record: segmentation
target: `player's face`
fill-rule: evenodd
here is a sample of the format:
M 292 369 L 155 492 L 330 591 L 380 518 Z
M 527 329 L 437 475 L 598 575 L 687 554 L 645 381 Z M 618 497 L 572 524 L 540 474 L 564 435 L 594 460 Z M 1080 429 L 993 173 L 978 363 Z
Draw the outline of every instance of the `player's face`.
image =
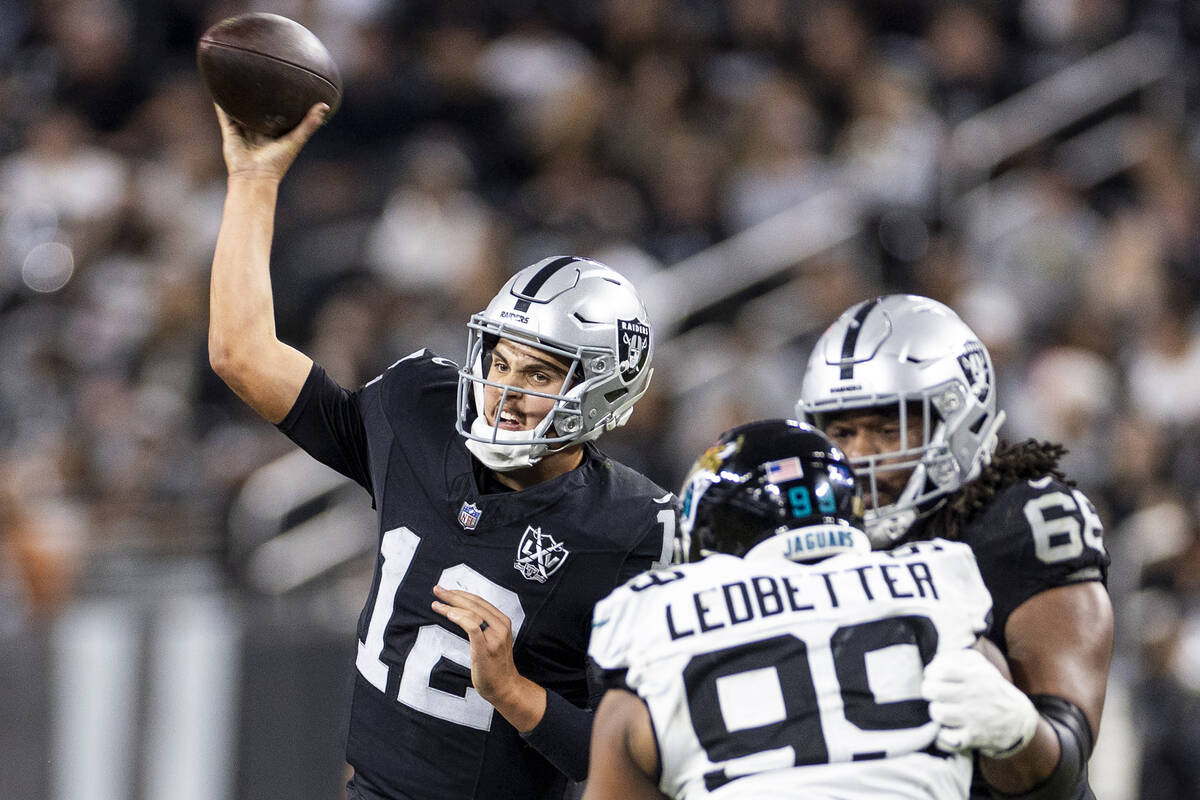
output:
M 535 348 L 501 338 L 492 352 L 491 364 L 487 378 L 510 389 L 505 398 L 503 389 L 488 385 L 484 390 L 484 412 L 486 423 L 494 425 L 498 416 L 500 420 L 499 429 L 511 431 L 529 430 L 535 428 L 553 407 L 554 399 L 524 393 L 529 390 L 552 394 L 560 391 L 567 376 L 568 366 L 557 358 Z
M 922 428 L 919 410 L 909 409 L 907 431 L 903 431 L 897 406 L 850 410 L 832 415 L 825 421 L 824 431 L 851 459 L 864 458 L 922 446 Z M 878 493 L 877 503 L 881 506 L 896 502 L 912 474 L 912 469 L 876 470 L 875 488 Z M 868 494 L 871 488 L 865 470 L 859 470 L 860 484 Z M 877 465 L 882 466 L 905 459 L 880 459 Z M 907 441 L 902 441 L 902 433 L 907 433 Z

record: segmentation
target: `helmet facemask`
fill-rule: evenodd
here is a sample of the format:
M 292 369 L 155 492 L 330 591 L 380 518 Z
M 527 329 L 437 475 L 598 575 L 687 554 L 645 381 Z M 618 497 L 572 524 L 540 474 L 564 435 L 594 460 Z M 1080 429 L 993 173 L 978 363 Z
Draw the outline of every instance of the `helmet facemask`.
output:
M 468 367 L 459 371 L 459 432 L 467 438 L 469 448 L 473 444 L 500 445 L 502 466 L 513 469 L 531 465 L 547 453 L 562 449 L 578 441 L 577 433 L 582 429 L 582 416 L 579 399 L 586 381 L 578 380 L 587 356 L 581 348 L 573 349 L 530 339 L 516 332 L 504 330 L 504 325 L 497 332 L 477 315 L 469 322 Z M 486 377 L 491 368 L 492 352 L 500 337 L 532 347 L 563 364 L 567 374 L 557 391 L 544 392 L 492 380 Z M 501 429 L 501 411 L 514 393 L 553 400 L 553 406 L 532 430 L 512 431 Z M 500 392 L 494 420 L 488 424 L 485 413 L 485 390 L 490 387 Z M 468 429 L 462 429 L 463 420 L 473 418 Z M 490 446 L 479 451 L 493 451 Z
M 899 447 L 893 450 L 850 458 L 862 488 L 865 505 L 864 524 L 873 546 L 878 549 L 890 547 L 906 533 L 914 522 L 934 512 L 944 504 L 948 495 L 976 477 L 989 460 L 996 443 L 996 432 L 1005 417 L 1002 411 L 990 416 L 985 406 L 968 402 L 964 385 L 958 381 L 950 381 L 912 396 L 877 396 L 860 402 L 850 401 L 838 404 L 837 410 L 805 414 L 825 430 L 838 413 L 866 409 L 897 419 Z M 894 472 L 909 472 L 908 479 L 899 493 L 891 502 L 881 503 L 881 477 Z M 980 447 L 980 436 L 986 440 Z

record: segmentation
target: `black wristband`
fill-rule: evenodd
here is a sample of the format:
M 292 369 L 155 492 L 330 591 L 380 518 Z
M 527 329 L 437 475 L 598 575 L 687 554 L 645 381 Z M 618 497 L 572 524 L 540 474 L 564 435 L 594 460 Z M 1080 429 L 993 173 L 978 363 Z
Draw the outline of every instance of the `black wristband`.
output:
M 1073 703 L 1059 696 L 1045 694 L 1029 695 L 1035 707 L 1051 726 L 1059 740 L 1060 750 L 1059 760 L 1051 774 L 1030 790 L 1017 794 L 1005 794 L 992 789 L 993 796 L 1005 800 L 1082 800 L 1093 797 L 1087 785 L 1086 767 L 1093 749 L 1094 739 L 1092 729 L 1083 711 Z
M 587 775 L 593 712 L 587 709 L 578 708 L 557 693 L 547 690 L 547 703 L 542 719 L 532 730 L 521 734 L 522 738 L 561 771 L 577 782 L 585 779 Z

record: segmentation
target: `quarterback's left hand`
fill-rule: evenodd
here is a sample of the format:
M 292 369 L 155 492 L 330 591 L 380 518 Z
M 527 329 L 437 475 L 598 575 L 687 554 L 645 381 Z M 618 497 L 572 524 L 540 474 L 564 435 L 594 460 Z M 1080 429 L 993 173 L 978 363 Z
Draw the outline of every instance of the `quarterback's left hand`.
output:
M 922 696 L 929 701 L 929 717 L 942 726 L 935 741 L 940 749 L 955 752 L 976 749 L 989 758 L 1006 758 L 1018 752 L 1031 741 L 1037 729 L 1039 714 L 1027 696 L 1008 681 L 982 653 L 972 648 L 937 655 L 926 668 L 921 689 Z
M 528 731 L 539 722 L 545 710 L 546 698 L 544 689 L 520 675 L 514 663 L 512 627 L 510 618 L 484 598 L 461 589 L 451 589 L 438 585 L 432 590 L 438 600 L 432 603 L 432 609 L 457 625 L 466 633 L 470 644 L 471 676 L 474 689 L 521 732 Z

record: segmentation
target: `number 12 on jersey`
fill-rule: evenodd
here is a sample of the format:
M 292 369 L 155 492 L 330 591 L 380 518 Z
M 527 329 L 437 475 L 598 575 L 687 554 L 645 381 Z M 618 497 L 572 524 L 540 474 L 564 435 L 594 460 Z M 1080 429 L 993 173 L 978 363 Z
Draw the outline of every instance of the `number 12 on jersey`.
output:
M 462 696 L 431 686 L 434 670 L 443 658 L 470 670 L 470 647 L 468 639 L 437 624 L 427 624 L 419 628 L 414 642 L 405 658 L 395 699 L 413 709 L 449 722 L 480 730 L 489 730 L 495 709 L 473 688 L 468 686 Z M 372 608 L 365 641 L 359 642 L 356 665 L 360 673 L 381 692 L 387 693 L 389 666 L 382 661 L 385 634 L 394 610 L 397 595 L 420 545 L 420 537 L 405 526 L 386 531 L 381 542 L 381 574 L 377 593 Z M 514 640 L 524 622 L 525 614 L 518 594 L 493 582 L 466 564 L 457 564 L 442 571 L 437 585 L 471 592 L 487 600 L 510 618 Z

